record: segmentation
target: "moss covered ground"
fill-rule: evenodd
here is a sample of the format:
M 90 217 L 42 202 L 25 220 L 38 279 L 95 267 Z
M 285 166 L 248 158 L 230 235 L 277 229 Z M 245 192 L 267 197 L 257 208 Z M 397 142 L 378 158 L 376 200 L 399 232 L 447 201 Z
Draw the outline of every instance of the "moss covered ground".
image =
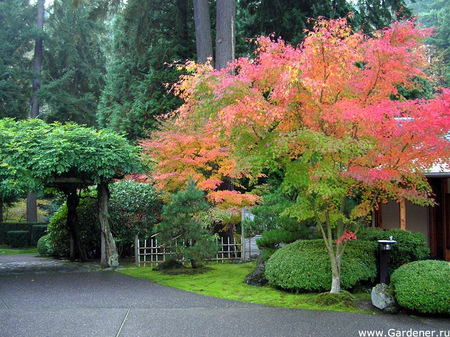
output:
M 142 278 L 155 283 L 209 296 L 238 301 L 266 305 L 290 308 L 317 310 L 370 313 L 375 312 L 367 303 L 370 299 L 370 295 L 366 293 L 352 294 L 347 293 L 330 300 L 329 295 L 325 295 L 328 299 L 324 301 L 324 295 L 313 293 L 306 293 L 298 294 L 287 292 L 268 286 L 258 287 L 247 285 L 244 281 L 245 276 L 254 270 L 254 263 L 233 264 L 229 263 L 211 263 L 200 269 L 185 268 L 181 270 L 165 272 L 154 271 L 152 267 L 130 267 L 122 268 L 119 272 L 133 277 Z

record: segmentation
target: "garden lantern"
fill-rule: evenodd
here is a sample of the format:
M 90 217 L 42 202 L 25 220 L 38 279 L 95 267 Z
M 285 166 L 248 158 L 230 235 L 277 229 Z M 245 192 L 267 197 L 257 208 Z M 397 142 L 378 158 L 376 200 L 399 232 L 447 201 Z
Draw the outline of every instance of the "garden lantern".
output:
M 379 248 L 379 273 L 380 283 L 389 284 L 388 264 L 389 252 L 391 249 L 392 251 L 392 245 L 396 243 L 396 242 L 391 235 L 390 240 L 378 240 Z

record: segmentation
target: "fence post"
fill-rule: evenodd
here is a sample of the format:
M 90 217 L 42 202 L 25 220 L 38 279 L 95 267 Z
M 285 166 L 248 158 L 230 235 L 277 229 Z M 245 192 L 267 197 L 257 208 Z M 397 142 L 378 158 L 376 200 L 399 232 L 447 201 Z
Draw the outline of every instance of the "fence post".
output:
M 140 267 L 140 257 L 139 252 L 140 254 L 139 245 L 139 240 L 138 235 L 135 235 L 135 263 L 137 267 Z

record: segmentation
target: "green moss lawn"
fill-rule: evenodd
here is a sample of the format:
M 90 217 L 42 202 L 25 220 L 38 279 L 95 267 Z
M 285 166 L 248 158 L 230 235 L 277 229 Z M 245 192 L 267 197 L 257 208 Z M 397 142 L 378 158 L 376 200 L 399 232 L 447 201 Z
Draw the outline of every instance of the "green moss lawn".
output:
M 209 296 L 244 302 L 289 308 L 337 311 L 371 313 L 375 311 L 367 304 L 370 300 L 370 295 L 366 293 L 355 294 L 351 295 L 347 293 L 343 296 L 332 300 L 326 299 L 332 294 L 298 294 L 286 292 L 269 286 L 259 287 L 247 285 L 244 281 L 245 276 L 254 270 L 254 263 L 235 264 L 225 263 L 212 263 L 199 270 L 195 270 L 188 268 L 178 271 L 165 272 L 153 271 L 151 267 L 131 267 L 122 268 L 119 272 L 130 276 L 144 279 L 162 285 Z M 353 300 L 349 301 L 350 296 Z

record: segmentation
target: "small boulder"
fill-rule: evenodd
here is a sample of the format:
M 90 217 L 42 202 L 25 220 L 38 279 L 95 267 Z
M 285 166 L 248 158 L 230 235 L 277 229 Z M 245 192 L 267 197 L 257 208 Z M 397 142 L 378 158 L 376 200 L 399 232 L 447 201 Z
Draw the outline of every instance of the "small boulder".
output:
M 372 304 L 379 309 L 384 313 L 394 314 L 399 311 L 399 307 L 395 298 L 393 294 L 388 290 L 389 286 L 383 283 L 381 283 L 372 288 L 371 296 Z
M 245 282 L 250 285 L 257 286 L 262 286 L 267 285 L 268 281 L 265 275 L 265 265 L 267 261 L 263 261 L 259 258 L 258 257 L 256 267 L 254 271 L 246 276 L 245 278 Z

